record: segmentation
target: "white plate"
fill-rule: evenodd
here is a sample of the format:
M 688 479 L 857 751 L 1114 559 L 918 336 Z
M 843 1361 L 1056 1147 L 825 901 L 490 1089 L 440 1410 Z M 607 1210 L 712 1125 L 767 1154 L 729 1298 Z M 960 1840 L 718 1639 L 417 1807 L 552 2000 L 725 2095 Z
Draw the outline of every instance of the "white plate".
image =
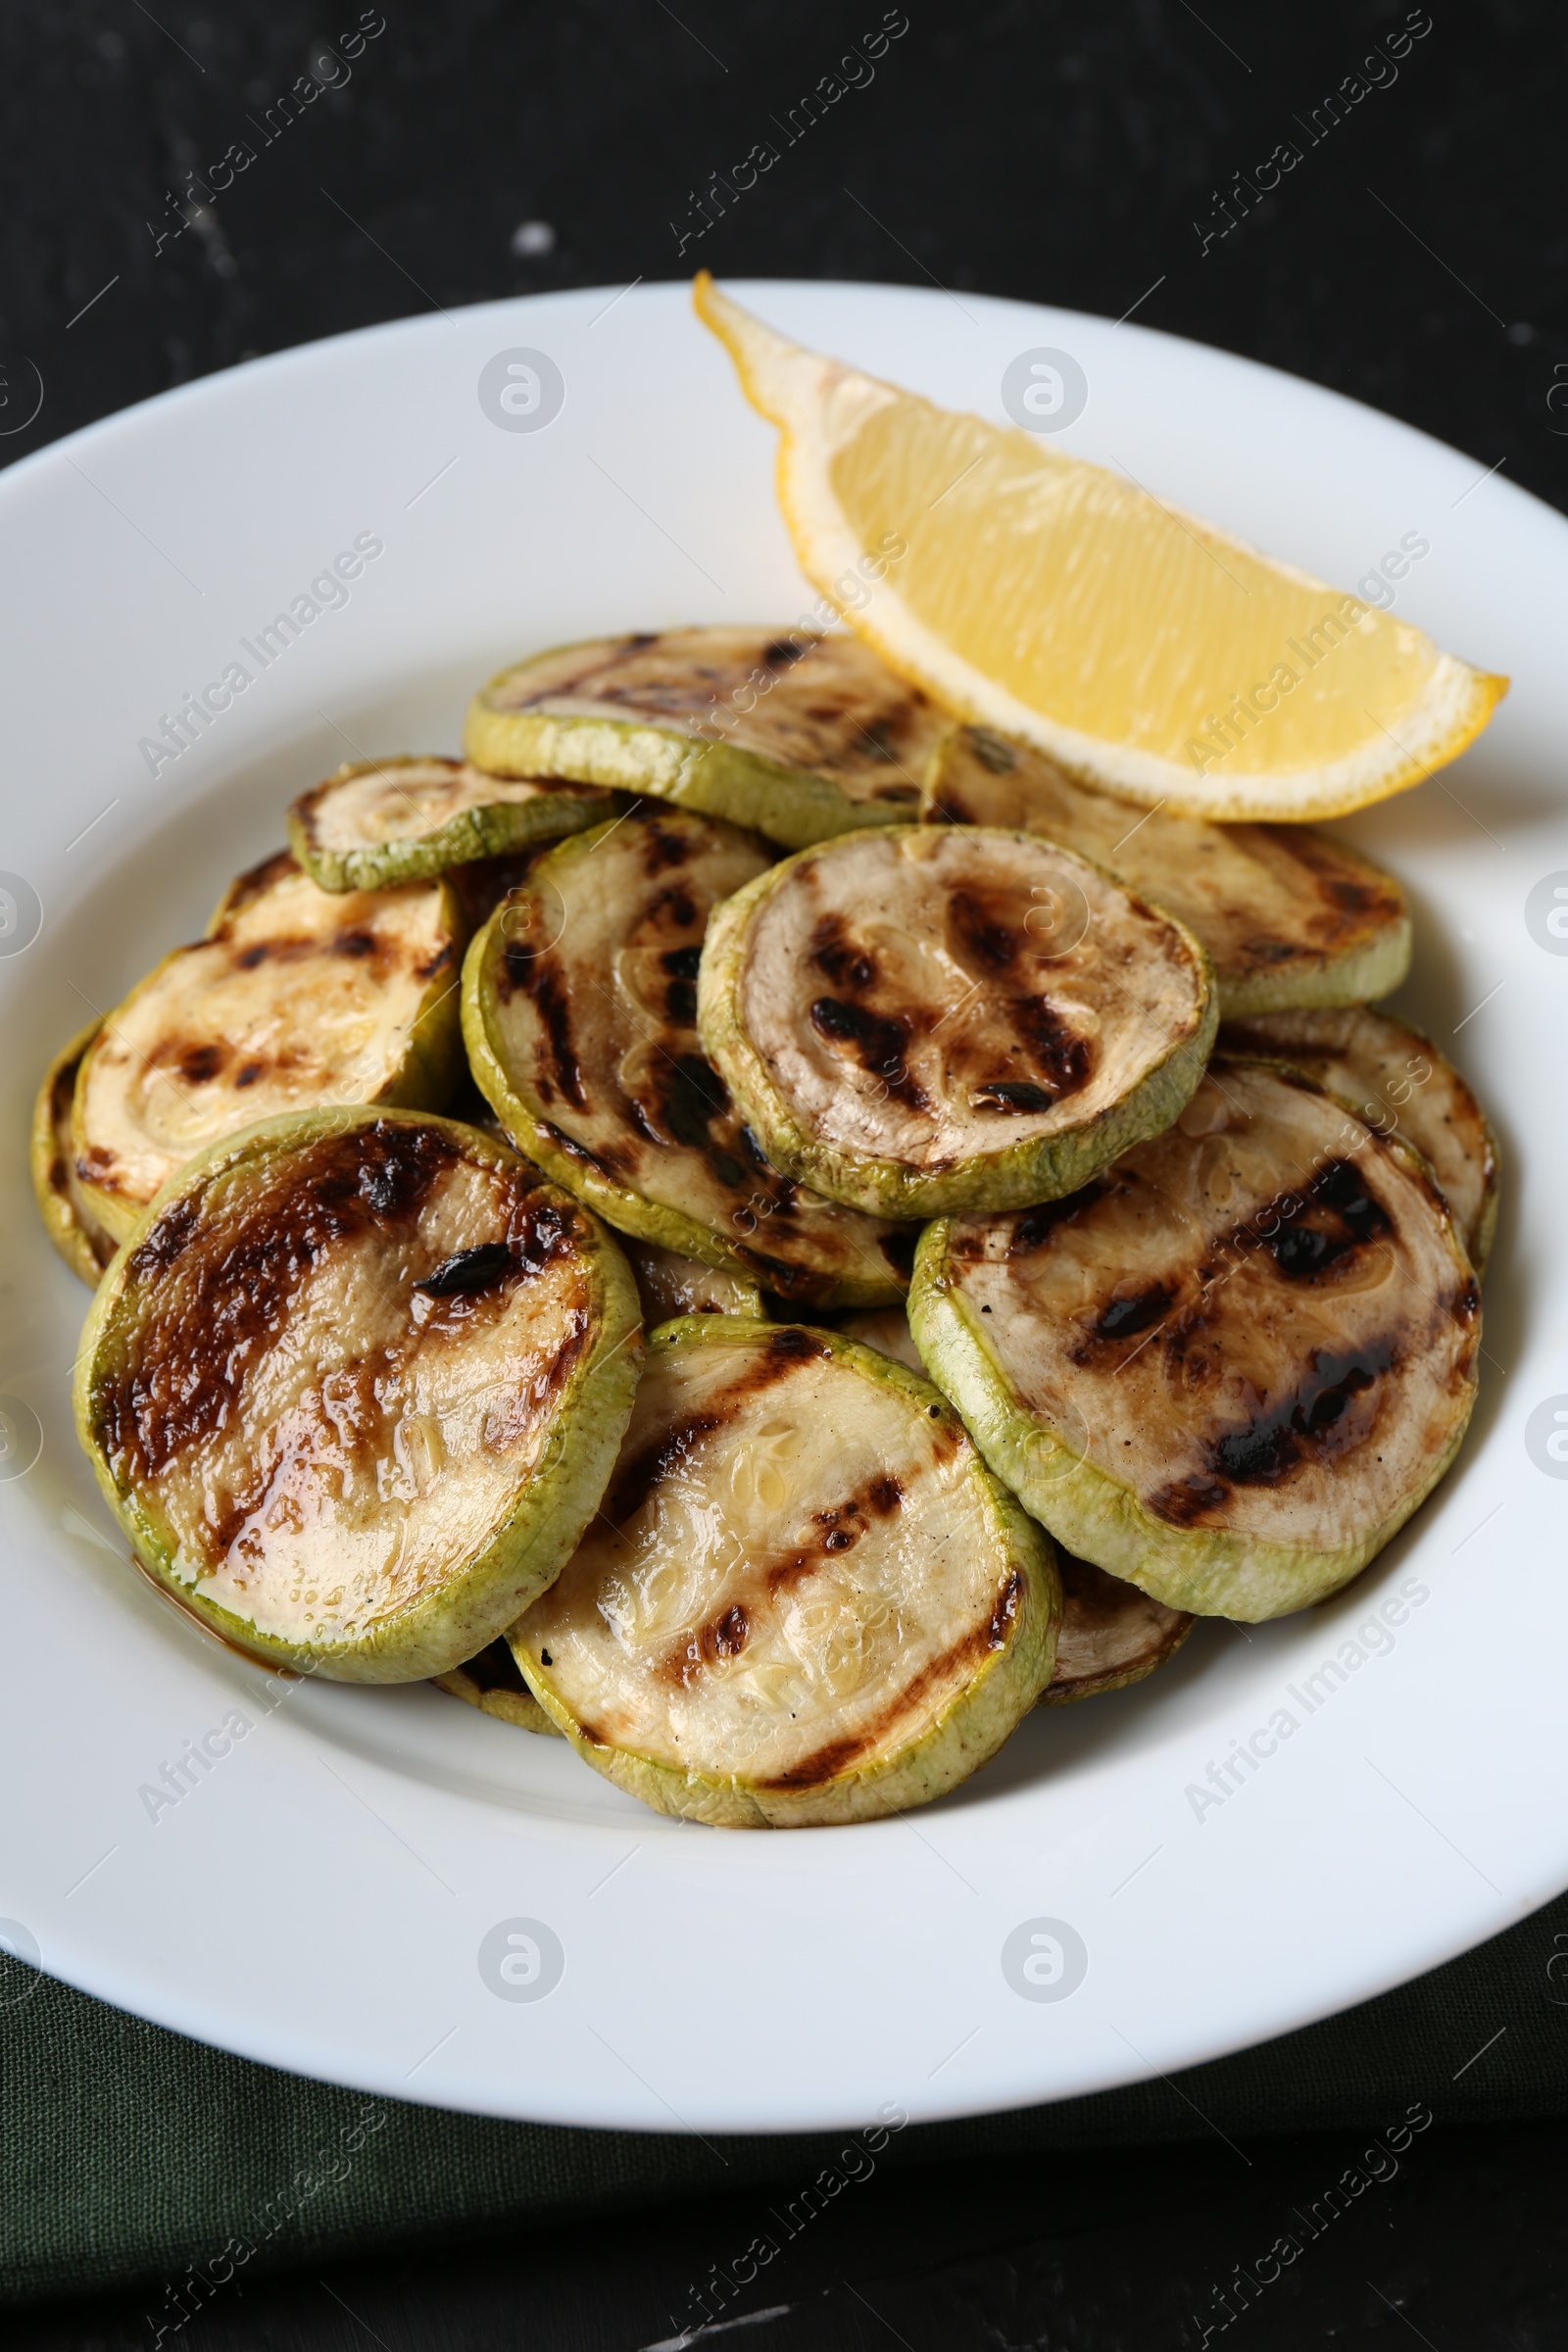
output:
M 203 921 L 224 879 L 280 842 L 285 801 L 345 757 L 455 747 L 467 692 L 506 660 L 560 639 L 683 621 L 791 619 L 810 604 L 772 501 L 773 434 L 744 407 L 725 357 L 673 287 L 565 294 L 423 318 L 317 345 L 178 390 L 41 452 L 0 481 L 8 581 L 1 864 L 37 893 L 42 930 L 0 963 L 5 1057 L 0 1220 L 0 1391 L 42 1430 L 40 1458 L 0 1486 L 0 1728 L 9 1795 L 0 1840 L 0 1932 L 61 1977 L 133 2012 L 273 2064 L 387 2094 L 555 2122 L 713 2132 L 865 2124 L 892 2107 L 917 2119 L 1043 2101 L 1191 2064 L 1358 2001 L 1488 1936 L 1568 1885 L 1568 1584 L 1562 1569 L 1568 1483 L 1543 1442 L 1568 1393 L 1568 1225 L 1562 1203 L 1568 961 L 1529 894 L 1567 863 L 1566 525 L 1477 463 L 1322 390 L 1136 327 L 997 301 L 866 286 L 760 284 L 748 297 L 788 331 L 949 403 L 1002 416 L 1002 373 L 1021 351 L 1067 350 L 1087 373 L 1089 403 L 1061 442 L 1346 585 L 1410 533 L 1431 543 L 1398 586 L 1398 609 L 1515 688 L 1479 749 L 1441 779 L 1341 828 L 1402 874 L 1417 909 L 1417 976 L 1401 1001 L 1481 1083 L 1507 1152 L 1506 1208 L 1488 1294 L 1485 1388 L 1463 1457 L 1432 1504 L 1341 1601 L 1248 1634 L 1209 1626 L 1146 1689 L 1030 1721 L 990 1770 L 931 1811 L 883 1825 L 762 1838 L 670 1824 L 610 1789 L 564 1748 L 480 1717 L 426 1687 L 380 1692 L 274 1682 L 192 1632 L 130 1571 L 71 1434 L 66 1384 L 86 1295 L 46 1247 L 28 1197 L 23 1141 L 30 1095 L 49 1051 Z M 522 348 L 555 362 L 565 405 L 542 430 L 500 429 L 478 397 L 482 370 Z M 266 671 L 240 649 L 362 533 L 385 549 Z M 155 781 L 137 745 L 235 659 L 255 680 Z M 250 1728 L 175 1803 L 154 1809 L 144 1790 L 235 1709 Z M 1283 1708 L 1298 1726 L 1218 1803 L 1190 1793 Z M 514 1921 L 544 1922 L 564 1964 L 530 1983 Z M 1363 1664 L 1321 1672 L 1371 1622 Z M 1066 1977 L 1038 1920 L 1065 1922 Z

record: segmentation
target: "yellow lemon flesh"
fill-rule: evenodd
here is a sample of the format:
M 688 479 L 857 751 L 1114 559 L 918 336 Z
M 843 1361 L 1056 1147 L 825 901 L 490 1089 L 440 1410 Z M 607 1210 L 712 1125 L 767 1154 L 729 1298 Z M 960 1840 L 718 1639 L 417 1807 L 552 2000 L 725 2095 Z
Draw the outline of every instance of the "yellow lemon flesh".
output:
M 697 312 L 729 348 L 750 401 L 782 430 L 777 482 L 784 514 L 805 572 L 892 665 L 965 718 L 1035 744 L 1071 774 L 1140 803 L 1217 819 L 1310 819 L 1344 812 L 1404 789 L 1456 757 L 1483 727 L 1508 683 L 1444 653 L 1421 631 L 1171 507 L 1137 482 L 973 416 L 952 412 L 789 342 L 721 294 L 705 272 L 694 289 Z

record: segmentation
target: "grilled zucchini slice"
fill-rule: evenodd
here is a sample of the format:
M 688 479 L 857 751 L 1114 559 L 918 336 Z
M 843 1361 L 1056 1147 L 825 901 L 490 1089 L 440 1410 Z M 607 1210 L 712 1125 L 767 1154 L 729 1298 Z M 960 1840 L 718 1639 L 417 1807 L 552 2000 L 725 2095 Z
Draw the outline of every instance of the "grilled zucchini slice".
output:
M 414 756 L 346 765 L 295 801 L 288 811 L 288 842 L 299 864 L 327 892 L 380 890 L 599 824 L 615 811 L 616 797 L 577 783 L 492 776 L 458 759 Z
M 864 1211 L 908 1217 L 1027 1205 L 1070 1192 L 1128 1147 L 1168 1125 L 1194 1090 L 1208 1054 L 1217 1018 L 1204 953 L 1187 929 L 1075 854 L 1028 833 L 968 827 L 904 827 L 862 832 L 797 855 L 760 875 L 715 911 L 702 955 L 697 1007 L 703 1044 L 770 1162 L 798 1180 Z
M 636 1292 L 620 1253 L 599 1223 L 505 1147 L 455 1121 L 358 1107 L 293 1113 L 214 1146 L 160 1194 L 100 1284 L 84 1332 L 74 1384 L 77 1429 L 105 1494 L 147 1570 L 214 1632 L 261 1657 L 351 1682 L 404 1682 L 451 1671 L 506 1629 L 561 1570 L 599 1502 L 630 1411 L 640 1349 Z
M 51 1061 L 35 1099 L 30 1134 L 29 1162 L 35 1198 L 50 1242 L 74 1272 L 92 1288 L 118 1246 L 95 1216 L 77 1176 L 71 1128 L 72 1107 L 79 1065 L 102 1026 L 96 1018 L 78 1033 Z
M 590 1765 L 657 1810 L 726 1827 L 791 1827 L 865 1820 L 935 1799 L 994 1755 L 1050 1680 L 1061 1600 L 1050 1544 L 979 1461 L 957 1419 L 928 1383 L 881 1355 L 829 1331 L 693 1316 L 655 1333 L 631 1423 L 601 1512 L 556 1586 L 510 1632 L 511 1648 L 537 1698 Z
M 1319 1601 L 1348 1582 L 1407 1519 L 1453 1460 L 1473 1408 L 1480 1331 L 1480 1288 L 1426 1166 L 1302 1074 L 1261 1063 L 1218 1059 L 1176 1123 L 1067 1200 L 1010 1217 L 937 1221 L 921 1237 L 908 1311 L 919 1349 L 936 1382 L 955 1400 L 988 1462 L 1066 1548 L 1177 1609 L 1256 1622 Z
M 1178 1651 L 1197 1622 L 1193 1614 L 1168 1607 L 1133 1586 L 1057 1548 L 1057 1564 L 1063 1591 L 1063 1612 L 1053 1676 L 1040 1703 L 1057 1705 L 1126 1688 L 1145 1680 Z
M 562 1736 L 525 1685 L 505 1638 L 499 1637 L 473 1658 L 444 1674 L 432 1677 L 435 1687 L 481 1711 L 532 1733 L 557 1737 Z
M 209 1144 L 267 1118 L 331 1102 L 441 1107 L 457 1086 L 463 1067 L 458 980 L 465 932 L 456 901 L 443 882 L 413 884 L 382 892 L 336 895 L 320 891 L 286 852 L 239 878 L 223 896 L 205 940 L 169 955 L 110 1015 L 79 1067 L 71 1121 L 77 1178 L 91 1213 L 118 1242 L 125 1237 L 160 1187 Z
M 1449 1205 L 1462 1242 L 1477 1273 L 1483 1272 L 1495 1232 L 1499 1182 L 1498 1149 L 1492 1128 L 1468 1085 L 1421 1031 L 1386 1012 L 1358 1008 L 1284 1013 L 1225 1025 L 1220 1041 L 1224 1052 L 1286 1060 L 1350 1102 L 1379 1133 L 1396 1134 L 1427 1161 Z
M 535 656 L 495 676 L 469 706 L 464 748 L 475 766 L 499 775 L 566 778 L 660 797 L 749 828 L 793 849 L 869 824 L 913 819 L 933 755 L 953 723 L 855 636 L 750 627 L 710 627 L 587 641 Z
M 1039 1703 L 1055 1704 L 1119 1689 L 1145 1679 L 1179 1648 L 1196 1621 L 1191 1614 L 1170 1609 L 1134 1587 L 1057 1549 L 1057 1563 L 1063 1592 L 1063 1609 L 1052 1678 Z M 904 1310 L 891 1307 L 847 1314 L 837 1326 L 845 1334 L 923 1373 L 924 1369 Z
M 622 1231 L 766 1287 L 796 1303 L 850 1304 L 901 1298 L 912 1258 L 912 1234 L 818 1199 L 770 1167 L 702 1051 L 696 1032 L 697 962 L 710 908 L 768 865 L 757 838 L 689 811 L 667 808 L 630 816 L 553 848 L 473 943 L 465 969 L 463 1022 L 473 1074 L 519 1148 Z
M 1189 927 L 1210 956 L 1223 1019 L 1290 1007 L 1339 1006 L 1385 995 L 1399 985 L 1409 968 L 1413 928 L 1396 878 L 1312 827 L 1287 824 L 1217 824 L 1160 809 L 1141 810 L 1070 778 L 1045 755 L 981 728 L 962 727 L 949 737 L 922 800 L 923 820 L 1009 827 L 1040 833 L 1099 862 L 1133 889 L 1146 893 Z
M 622 1246 L 635 1278 L 647 1327 L 654 1328 L 681 1315 L 715 1313 L 764 1319 L 761 1294 L 755 1281 L 654 1244 L 625 1238 Z

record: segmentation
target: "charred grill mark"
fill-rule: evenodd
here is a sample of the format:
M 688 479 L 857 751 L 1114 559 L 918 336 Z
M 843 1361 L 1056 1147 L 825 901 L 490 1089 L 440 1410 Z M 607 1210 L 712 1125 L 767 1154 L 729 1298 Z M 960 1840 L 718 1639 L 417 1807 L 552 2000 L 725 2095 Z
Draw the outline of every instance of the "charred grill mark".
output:
M 787 1772 L 758 1783 L 760 1788 L 784 1790 L 820 1786 L 843 1771 L 874 1744 L 876 1733 L 867 1733 L 844 1738 L 823 1746 Z
M 967 727 L 962 731 L 968 747 L 980 763 L 992 774 L 1010 773 L 1017 765 L 1017 755 L 1013 746 L 1004 738 L 984 727 Z
M 294 1154 L 273 1183 L 257 1185 L 235 1215 L 217 1211 L 202 1249 L 202 1198 L 185 1194 L 170 1205 L 127 1260 L 127 1281 L 150 1290 L 182 1257 L 181 1282 L 150 1300 L 134 1360 L 99 1393 L 100 1428 L 112 1459 L 129 1464 L 135 1477 L 150 1479 L 182 1449 L 229 1426 L 239 1413 L 252 1366 L 283 1338 L 294 1298 L 318 1258 L 335 1245 L 372 1231 L 412 1224 L 438 1179 L 460 1157 L 456 1146 L 437 1129 L 377 1121 L 341 1136 L 326 1137 Z
M 456 894 L 470 933 L 479 930 L 502 903 L 522 886 L 533 864 L 557 844 L 546 840 L 489 858 L 469 861 L 449 869 L 446 879 Z M 569 790 L 574 798 L 611 805 L 611 796 L 586 785 L 558 785 L 553 789 Z
M 497 979 L 498 995 L 502 1004 L 508 1004 L 517 992 L 529 992 L 539 957 L 539 953 L 520 941 L 508 939 L 503 950 Z
M 305 960 L 326 952 L 371 953 L 377 944 L 372 933 L 357 934 L 370 939 L 370 948 L 363 951 L 342 951 L 336 941 L 327 943 L 311 936 L 277 936 L 253 942 L 234 952 L 231 958 L 234 968 L 247 971 L 254 970 L 266 962 L 291 963 Z
M 69 1119 L 74 1098 L 76 1077 L 83 1055 L 79 1055 L 64 1065 L 56 1072 L 50 1095 L 50 1117 L 57 1131 L 63 1131 Z
M 775 1597 L 795 1588 L 818 1570 L 827 1559 L 852 1549 L 869 1531 L 872 1521 L 890 1519 L 901 1507 L 905 1494 L 904 1485 L 894 1474 L 876 1473 L 864 1486 L 836 1505 L 827 1506 L 808 1514 L 816 1535 L 761 1572 L 768 1592 Z
M 228 894 L 228 905 L 222 928 L 226 930 L 227 926 L 244 907 L 269 891 L 277 883 L 301 870 L 291 853 L 285 851 L 274 854 L 235 879 Z
M 831 1346 L 807 1327 L 797 1324 L 782 1324 L 772 1330 L 746 1369 L 727 1385 L 716 1406 L 727 1410 L 739 1404 L 742 1399 L 759 1396 L 779 1384 L 805 1365 L 831 1359 Z
M 1082 1089 L 1092 1073 L 1094 1057 L 1089 1040 L 1076 1031 L 1044 996 L 1013 999 L 1007 1006 L 1011 1024 L 1030 1044 L 1038 1077 L 1054 1101 Z
M 830 1278 L 800 1267 L 744 1244 L 736 1244 L 736 1252 L 741 1261 L 759 1277 L 764 1287 L 772 1291 L 782 1299 L 804 1305 L 817 1302 L 831 1288 Z
M 746 1130 L 735 1133 L 735 1110 L 722 1078 L 699 1052 L 662 1054 L 644 1102 L 631 1094 L 624 1097 L 631 1122 L 645 1139 L 661 1148 L 679 1147 L 699 1153 L 715 1183 L 729 1192 L 739 1192 L 753 1181 L 737 1152 Z M 761 1162 L 770 1190 L 782 1181 Z M 776 1204 L 787 1209 L 789 1204 L 781 1199 Z
M 1222 1508 L 1229 1498 L 1230 1488 L 1211 1477 L 1199 1473 L 1169 1484 L 1148 1497 L 1147 1507 L 1152 1515 L 1173 1526 L 1184 1528 L 1193 1526 L 1204 1513 Z
M 531 1191 L 514 1210 L 510 1220 L 506 1247 L 513 1261 L 526 1275 L 533 1276 L 572 1255 L 583 1237 L 579 1214 L 569 1202 L 555 1201 Z
M 209 1084 L 220 1072 L 227 1057 L 227 1048 L 216 1042 L 174 1049 L 175 1060 L 180 1077 L 189 1085 Z
M 580 1111 L 588 1107 L 583 1076 L 573 1040 L 564 972 L 554 956 L 536 956 L 530 951 L 508 944 L 504 959 L 507 973 L 533 1003 L 545 1037 L 540 1091 L 547 1102 L 553 1102 L 556 1088 L 569 1106 Z
M 969 1098 L 972 1108 L 1013 1114 L 1038 1113 L 1049 1109 L 1056 1098 L 1034 1082 L 1002 1080 L 973 1090 Z
M 761 656 L 762 662 L 769 668 L 778 669 L 787 668 L 803 658 L 809 649 L 808 644 L 798 643 L 790 639 L 780 638 L 772 641 L 763 648 Z
M 724 1613 L 710 1628 L 712 1653 L 717 1657 L 737 1656 L 744 1645 L 750 1628 L 746 1609 L 737 1603 Z
M 848 1047 L 862 1068 L 885 1082 L 890 1096 L 917 1112 L 929 1108 L 928 1097 L 909 1071 L 904 1058 L 911 1025 L 906 1015 L 881 1016 L 836 998 L 823 997 L 810 1004 L 808 1017 L 817 1035 L 829 1043 Z
M 672 1057 L 660 1068 L 661 1109 L 669 1135 L 679 1144 L 709 1155 L 711 1152 L 710 1129 L 714 1121 L 723 1117 L 732 1107 L 728 1091 L 718 1074 L 702 1054 L 688 1054 Z M 743 1183 L 745 1171 L 731 1153 L 719 1152 L 724 1171 L 718 1179 L 727 1185 Z
M 1010 1571 L 996 1602 L 986 1634 L 987 1646 L 994 1651 L 1003 1648 L 1021 1609 L 1025 1586 L 1022 1572 L 1014 1566 Z
M 1305 1460 L 1332 1460 L 1363 1441 L 1368 1428 L 1359 1415 L 1353 1428 L 1344 1426 L 1353 1399 L 1372 1390 L 1379 1378 L 1401 1363 L 1397 1340 L 1387 1336 L 1364 1343 L 1351 1351 L 1313 1350 L 1310 1374 L 1273 1405 L 1208 1442 L 1202 1469 L 1158 1491 L 1148 1499 L 1149 1510 L 1173 1525 L 1186 1526 L 1224 1507 L 1235 1488 L 1278 1485 Z
M 1112 1299 L 1103 1307 L 1094 1326 L 1094 1335 L 1099 1340 L 1118 1341 L 1135 1336 L 1158 1322 L 1174 1301 L 1174 1291 L 1165 1284 L 1155 1283 L 1137 1293 Z
M 127 1274 L 137 1282 L 165 1274 L 188 1247 L 196 1231 L 200 1216 L 199 1203 L 193 1196 L 183 1196 L 172 1203 L 154 1224 L 128 1261 Z M 78 1161 L 78 1174 L 91 1176 L 97 1172 L 86 1165 L 104 1155 L 90 1152 Z
M 764 1351 L 771 1367 L 768 1377 L 760 1385 L 767 1386 L 796 1366 L 813 1360 L 828 1360 L 833 1350 L 808 1330 L 799 1325 L 784 1325 L 768 1336 Z
M 1007 971 L 1015 962 L 1021 942 L 1015 928 L 1004 917 L 999 900 L 986 898 L 973 891 L 958 889 L 952 893 L 949 917 L 951 930 L 963 956 L 993 975 Z
M 754 1177 L 765 1187 L 775 1212 L 787 1218 L 794 1216 L 801 1187 L 772 1166 L 768 1161 L 749 1125 L 742 1121 L 735 1131 L 735 1144 L 745 1156 Z
M 639 828 L 644 871 L 649 878 L 688 863 L 698 845 L 691 835 L 657 819 L 646 819 Z
M 897 755 L 893 748 L 893 737 L 895 729 L 894 715 L 886 714 L 858 729 L 866 748 L 865 756 L 878 762 L 897 765 Z
M 416 967 L 416 977 L 431 979 L 455 963 L 457 956 L 456 944 L 450 938 L 441 943 L 425 960 Z
M 1241 1484 L 1273 1483 L 1299 1458 L 1301 1440 L 1321 1440 L 1341 1420 L 1354 1396 L 1369 1389 L 1378 1373 L 1386 1370 L 1393 1358 L 1392 1347 L 1385 1345 L 1351 1357 L 1320 1351 L 1313 1353 L 1318 1385 L 1300 1392 L 1287 1414 L 1268 1423 L 1253 1422 L 1217 1440 L 1210 1451 L 1215 1469 Z
M 245 1089 L 258 1082 L 266 1073 L 267 1064 L 257 1059 L 251 1059 L 246 1061 L 236 1073 L 233 1082 L 236 1089 Z
M 1350 865 L 1337 844 L 1304 828 L 1291 827 L 1288 852 L 1295 866 L 1308 869 L 1319 893 L 1319 904 L 1307 911 L 1306 926 L 1310 935 L 1321 946 L 1332 946 L 1378 923 L 1387 924 L 1400 921 L 1405 910 L 1402 891 L 1393 878 Z
M 878 976 L 875 958 L 851 937 L 843 917 L 835 911 L 820 916 L 814 927 L 808 952 L 808 960 L 838 987 L 858 991 L 869 988 Z
M 857 1500 L 852 1499 L 849 1503 L 825 1508 L 811 1514 L 812 1523 L 822 1530 L 819 1540 L 823 1554 L 834 1554 L 850 1549 L 867 1532 L 864 1516 Z
M 617 1529 L 625 1527 L 644 1507 L 658 1483 L 688 1461 L 701 1440 L 723 1426 L 725 1415 L 717 1411 L 684 1417 L 619 1468 L 604 1503 L 604 1516 Z
M 506 1640 L 499 1638 L 474 1657 L 466 1662 L 460 1670 L 483 1692 L 501 1690 L 521 1694 L 527 1688 Z
M 614 1177 L 618 1171 L 618 1156 L 605 1147 L 602 1155 L 580 1144 L 552 1122 L 540 1119 L 539 1126 L 541 1131 L 558 1150 L 576 1163 L 590 1167 L 608 1177 Z
M 697 1013 L 696 987 L 699 972 L 701 953 L 700 944 L 667 951 L 660 959 L 661 967 L 670 980 L 665 993 L 665 1010 L 667 1018 L 677 1026 L 688 1029 L 695 1028 Z
M 514 1263 L 512 1252 L 506 1242 L 480 1244 L 456 1252 L 445 1259 L 428 1275 L 416 1281 L 413 1286 L 416 1291 L 436 1298 L 470 1294 L 492 1286 Z
M 665 1140 L 652 1124 L 636 1097 L 628 1095 L 626 1099 L 628 1120 L 638 1136 L 644 1141 L 659 1147 L 663 1147 Z
M 353 960 L 364 960 L 375 955 L 379 944 L 373 931 L 357 925 L 335 935 L 330 944 L 330 952 Z
M 760 1788 L 786 1789 L 818 1786 L 844 1772 L 849 1766 L 885 1743 L 898 1723 L 923 1704 L 933 1692 L 973 1671 L 987 1655 L 1004 1646 L 1022 1606 L 1025 1587 L 1021 1572 L 1014 1567 L 999 1594 L 988 1624 L 975 1628 L 908 1680 L 871 1723 L 857 1734 L 828 1742 L 786 1772 L 758 1784 Z
M 1019 1216 L 1006 1243 L 1007 1257 L 1023 1256 L 1047 1246 L 1057 1227 L 1074 1222 L 1103 1198 L 1110 1187 L 1099 1178 L 1072 1194 L 1031 1209 Z M 960 1248 L 956 1236 L 953 1254 L 973 1256 L 977 1260 L 985 1254 L 988 1235 L 982 1230 Z
M 1267 1250 L 1279 1273 L 1291 1282 L 1311 1283 L 1364 1245 L 1393 1235 L 1394 1223 L 1354 1163 L 1335 1156 L 1322 1162 L 1299 1191 L 1282 1194 L 1232 1232 L 1229 1245 L 1238 1251 Z
M 745 1646 L 751 1626 L 746 1608 L 738 1602 L 696 1630 L 684 1644 L 666 1654 L 655 1670 L 661 1680 L 686 1690 L 712 1666 L 740 1654 Z

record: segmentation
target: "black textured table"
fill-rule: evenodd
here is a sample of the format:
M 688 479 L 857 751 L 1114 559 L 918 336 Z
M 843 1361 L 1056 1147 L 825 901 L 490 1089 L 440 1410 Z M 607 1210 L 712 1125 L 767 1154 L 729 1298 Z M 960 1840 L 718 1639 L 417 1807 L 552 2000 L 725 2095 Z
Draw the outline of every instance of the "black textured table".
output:
M 258 353 L 420 310 L 566 285 L 727 272 L 900 280 L 1045 300 L 1168 328 L 1296 371 L 1409 419 L 1557 505 L 1568 503 L 1568 243 L 1559 192 L 1563 18 L 1549 5 L 1242 7 L 1233 0 L 1002 0 L 965 9 L 659 0 L 449 0 L 439 10 L 251 0 L 15 0 L 1 13 L 0 463 L 123 405 Z M 1106 2352 L 1225 2339 L 1288 2348 L 1361 2336 L 1447 2352 L 1568 2345 L 1567 2125 L 1550 2120 L 1450 2125 L 1439 2120 L 1370 2175 L 1368 2132 L 981 2156 L 877 2172 L 837 2198 L 731 2306 L 759 2352 L 890 2344 Z M 701 2199 L 491 2243 L 363 2260 L 239 2285 L 181 2331 L 197 2352 L 243 2345 L 654 2346 L 694 2314 L 693 2290 L 747 2246 L 773 2192 L 716 2187 Z M 13 2316 L 8 2340 L 36 2348 L 151 2345 L 144 2296 Z M 1356 2167 L 1367 2185 L 1314 2234 L 1308 2219 Z M 1553 1951 L 1529 1947 L 1532 1999 L 1554 2005 Z M 1291 2232 L 1310 2250 L 1265 2279 L 1272 2244 Z

